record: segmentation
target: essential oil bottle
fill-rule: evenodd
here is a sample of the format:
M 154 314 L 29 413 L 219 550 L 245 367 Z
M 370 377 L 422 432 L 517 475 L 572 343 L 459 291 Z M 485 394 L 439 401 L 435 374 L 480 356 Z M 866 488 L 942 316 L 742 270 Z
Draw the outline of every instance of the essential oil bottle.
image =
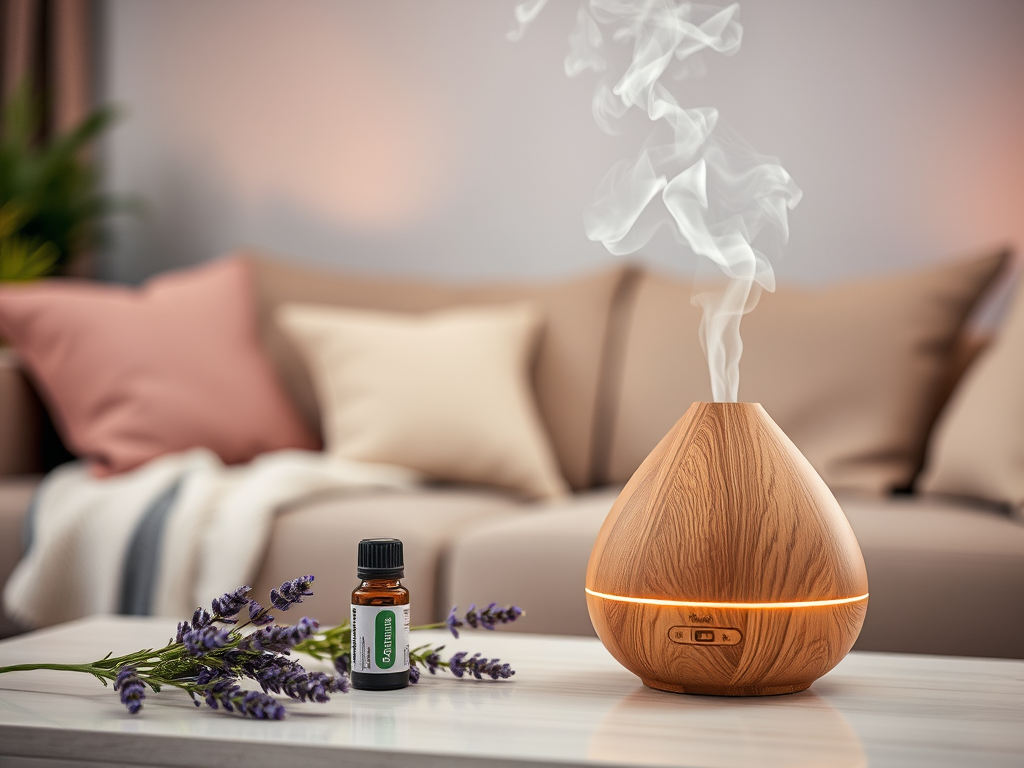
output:
M 360 540 L 358 547 L 357 576 L 362 582 L 351 594 L 351 683 L 354 688 L 362 690 L 392 690 L 407 687 L 409 683 L 410 657 L 409 644 L 410 610 L 410 592 L 399 580 L 404 577 L 404 558 L 402 541 L 390 537 Z

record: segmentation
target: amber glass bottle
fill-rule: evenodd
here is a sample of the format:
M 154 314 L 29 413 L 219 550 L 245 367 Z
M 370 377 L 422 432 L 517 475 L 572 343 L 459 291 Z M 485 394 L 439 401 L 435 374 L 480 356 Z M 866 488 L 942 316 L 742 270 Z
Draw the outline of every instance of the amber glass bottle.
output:
M 357 574 L 362 583 L 351 594 L 351 683 L 354 688 L 364 690 L 392 690 L 406 687 L 409 683 L 409 650 L 410 592 L 399 580 L 404 577 L 404 558 L 402 541 L 395 539 L 365 539 L 359 542 Z

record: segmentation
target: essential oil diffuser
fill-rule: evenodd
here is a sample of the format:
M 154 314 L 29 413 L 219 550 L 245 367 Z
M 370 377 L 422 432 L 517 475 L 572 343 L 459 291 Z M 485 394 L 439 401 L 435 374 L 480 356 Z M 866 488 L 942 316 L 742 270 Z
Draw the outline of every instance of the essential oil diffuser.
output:
M 868 601 L 866 570 L 857 541 L 837 501 L 815 470 L 758 403 L 694 403 L 640 466 L 618 498 L 603 525 L 590 558 L 586 580 L 588 608 L 597 634 L 614 657 L 649 687 L 683 693 L 730 695 L 767 695 L 801 691 L 837 664 L 850 651 L 863 623 Z

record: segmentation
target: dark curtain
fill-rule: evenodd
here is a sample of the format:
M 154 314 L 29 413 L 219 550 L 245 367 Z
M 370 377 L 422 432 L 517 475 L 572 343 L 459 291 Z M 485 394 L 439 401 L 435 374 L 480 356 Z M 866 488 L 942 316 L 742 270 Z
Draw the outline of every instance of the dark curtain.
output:
M 93 0 L 0 0 L 0 96 L 4 101 L 26 79 L 42 108 L 42 127 L 43 137 L 61 133 L 78 124 L 89 113 L 92 102 L 92 38 Z
M 81 122 L 91 110 L 93 78 L 92 32 L 93 0 L 0 0 L 0 103 L 4 102 L 26 79 L 42 110 L 41 140 L 67 131 Z M 73 457 L 64 446 L 48 416 L 43 415 L 40 432 L 40 469 L 49 469 Z M 91 257 L 75 261 L 70 271 L 81 276 L 91 275 L 93 268 Z M 0 637 L 9 629 L 0 618 Z

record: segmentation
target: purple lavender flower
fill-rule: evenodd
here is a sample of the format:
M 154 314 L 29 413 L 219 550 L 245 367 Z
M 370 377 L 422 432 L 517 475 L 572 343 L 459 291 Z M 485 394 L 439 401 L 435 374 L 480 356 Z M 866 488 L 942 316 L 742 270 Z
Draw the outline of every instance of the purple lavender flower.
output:
M 219 706 L 230 712 L 234 710 L 234 705 L 244 698 L 243 690 L 236 683 L 236 677 L 222 670 L 205 668 L 197 675 L 196 687 L 203 695 L 208 706 L 215 711 Z
M 436 674 L 439 667 L 442 661 L 439 654 L 444 649 L 444 645 L 434 648 L 428 656 L 424 660 L 425 665 L 430 674 Z
M 194 613 L 191 622 L 187 621 L 178 622 L 175 641 L 179 643 L 184 643 L 186 636 L 195 631 L 203 629 L 210 626 L 213 620 L 212 616 L 204 609 L 199 606 Z
M 458 628 L 464 625 L 457 615 L 457 606 L 454 606 L 451 611 L 446 621 L 446 624 L 448 629 L 457 640 L 459 637 Z
M 294 604 L 302 602 L 302 597 L 313 595 L 309 588 L 314 578 L 311 574 L 306 576 L 297 578 L 282 584 L 279 589 L 271 591 L 271 602 L 276 609 L 286 611 Z
M 339 675 L 347 677 L 349 674 L 351 665 L 350 654 L 342 654 L 334 659 L 334 666 Z
M 287 684 L 296 671 L 296 667 L 301 670 L 300 665 L 283 657 L 268 653 L 264 653 L 252 659 L 243 665 L 243 670 L 245 674 L 258 682 L 265 692 L 270 691 L 280 694 L 282 686 Z
M 137 674 L 137 670 L 131 666 L 125 666 L 120 668 L 113 686 L 115 691 L 119 691 L 121 701 L 127 708 L 130 714 L 136 714 L 142 707 L 142 703 L 145 698 L 145 686 Z
M 231 623 L 236 623 L 232 618 L 248 604 L 251 591 L 251 587 L 243 586 L 214 599 L 211 604 L 211 606 L 214 616 L 221 621 Z
M 494 680 L 508 678 L 515 674 L 508 663 L 502 664 L 498 658 L 490 659 L 484 658 L 478 653 L 467 659 L 465 651 L 453 655 L 449 661 L 450 670 L 455 676 L 461 678 L 465 675 L 471 675 L 478 680 L 482 680 L 485 675 Z
M 489 630 L 495 629 L 495 625 L 510 623 L 516 620 L 524 612 L 517 606 L 511 605 L 506 608 L 499 608 L 496 603 L 491 602 L 485 610 L 479 613 L 478 618 L 481 626 Z
M 298 679 L 294 685 L 283 690 L 289 697 L 304 701 L 311 700 L 321 704 L 330 701 L 330 693 L 347 693 L 349 686 L 348 679 L 343 677 L 337 677 L 321 672 L 305 672 L 305 680 Z
M 208 686 L 212 683 L 223 680 L 228 680 L 230 683 L 234 678 L 234 676 L 222 669 L 207 667 L 203 667 L 196 676 L 196 685 L 202 687 Z
M 478 668 L 480 672 L 489 676 L 494 680 L 503 679 L 507 679 L 514 675 L 514 671 L 508 663 L 500 663 L 499 659 L 495 658 L 485 664 L 481 664 Z
M 505 624 L 513 622 L 523 614 L 523 610 L 514 604 L 502 609 L 492 602 L 482 611 L 478 611 L 475 604 L 472 604 L 466 613 L 464 621 L 460 620 L 457 614 L 458 607 L 453 607 L 445 623 L 450 632 L 457 638 L 459 637 L 458 628 L 467 624 L 474 629 L 479 628 L 494 630 L 498 624 Z
M 417 666 L 414 664 L 410 666 L 409 674 L 410 672 L 410 684 L 418 684 L 420 677 L 420 672 Z
M 187 652 L 193 656 L 201 656 L 227 646 L 231 641 L 230 633 L 225 629 L 214 626 L 204 626 L 197 629 L 192 629 L 182 633 L 182 642 Z
M 271 696 L 257 691 L 243 691 L 231 675 L 220 670 L 204 669 L 195 680 L 211 710 L 221 707 L 227 712 L 238 710 L 240 714 L 260 720 L 282 720 L 285 716 L 285 708 Z M 196 707 L 200 706 L 197 700 Z
M 253 599 L 249 601 L 249 616 L 251 623 L 257 626 L 261 626 L 274 622 L 274 617 L 267 612 L 260 603 Z
M 202 667 L 196 676 L 195 681 L 195 689 L 188 691 L 195 706 L 199 707 L 200 703 L 195 696 L 196 692 L 202 693 L 208 705 L 212 708 L 217 709 L 216 701 L 210 698 L 209 689 L 213 683 L 217 682 L 221 683 L 220 689 L 230 686 L 234 681 L 234 676 L 222 669 L 207 667 Z
M 254 691 L 248 691 L 242 696 L 240 701 L 236 700 L 235 705 L 241 714 L 258 719 L 265 719 L 282 720 L 285 715 L 285 708 L 271 696 Z
M 177 629 L 175 638 L 175 642 L 182 643 L 186 632 L 189 632 L 192 628 L 191 624 L 187 621 L 178 622 Z
M 197 607 L 192 617 L 191 625 L 193 629 L 200 629 L 208 626 L 212 624 L 213 618 L 203 607 Z
M 510 623 L 518 619 L 524 612 L 521 608 L 515 605 L 509 605 L 504 611 L 504 616 L 498 623 Z
M 321 704 L 329 701 L 331 693 L 348 692 L 348 680 L 344 677 L 336 677 L 320 672 L 308 672 L 297 662 L 270 654 L 263 654 L 247 664 L 246 673 L 258 682 L 265 692 L 283 693 L 293 699 L 301 701 L 315 701 Z
M 315 634 L 319 626 L 317 621 L 304 616 L 295 626 L 271 626 L 263 627 L 240 640 L 238 647 L 242 650 L 288 653 L 291 648 Z
M 468 652 L 458 652 L 449 659 L 449 668 L 453 675 L 459 678 L 463 677 L 466 671 L 464 660 Z
M 495 626 L 494 621 L 494 611 L 497 607 L 496 603 L 491 602 L 486 609 L 479 614 L 479 621 L 481 626 L 485 629 L 490 630 L 494 630 Z

